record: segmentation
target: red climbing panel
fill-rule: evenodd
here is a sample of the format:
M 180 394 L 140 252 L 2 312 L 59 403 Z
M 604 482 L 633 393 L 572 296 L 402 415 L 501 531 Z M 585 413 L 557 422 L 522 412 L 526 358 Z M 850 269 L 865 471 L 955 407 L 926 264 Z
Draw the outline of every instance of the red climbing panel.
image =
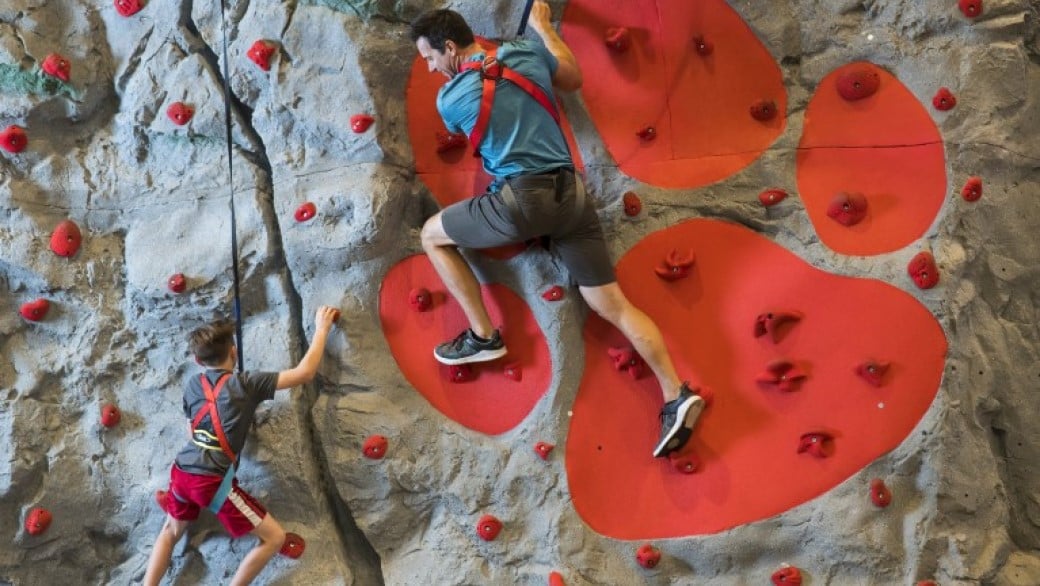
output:
M 407 379 L 433 406 L 447 417 L 468 428 L 487 434 L 500 434 L 512 429 L 523 420 L 546 391 L 551 379 L 552 363 L 545 339 L 528 305 L 508 288 L 497 284 L 483 285 L 483 297 L 493 323 L 498 325 L 509 353 L 500 360 L 472 365 L 474 379 L 466 382 L 450 382 L 450 368 L 436 362 L 432 351 L 437 344 L 451 339 L 468 326 L 460 306 L 450 296 L 425 255 L 417 255 L 405 259 L 391 269 L 384 280 L 380 293 L 379 313 L 383 330 L 394 358 Z M 428 311 L 415 311 L 409 304 L 409 292 L 422 286 L 430 290 L 433 302 Z M 505 365 L 522 368 L 522 376 L 518 380 L 508 375 Z
M 567 3 L 562 28 L 563 36 L 574 52 L 584 72 L 583 100 L 612 157 L 626 174 L 647 183 L 668 188 L 692 188 L 714 183 L 738 172 L 760 156 L 782 132 L 785 125 L 786 97 L 781 72 L 775 60 L 737 13 L 723 0 L 572 0 Z M 612 49 L 604 42 L 607 29 L 627 26 L 631 45 L 623 53 Z M 762 100 L 774 102 L 778 114 L 769 121 L 757 121 L 749 110 Z M 653 140 L 642 139 L 636 134 L 650 125 L 656 132 Z M 698 51 L 698 39 L 713 46 L 713 51 Z
M 693 455 L 699 467 L 691 474 L 683 474 L 667 459 L 650 456 L 659 432 L 658 412 L 663 403 L 654 377 L 636 380 L 614 368 L 607 349 L 625 344 L 623 337 L 603 320 L 591 316 L 584 329 L 586 367 L 573 409 L 565 456 L 570 491 L 577 513 L 597 532 L 616 539 L 648 539 L 713 533 L 778 514 L 828 491 L 898 444 L 909 434 L 936 397 L 948 342 L 935 318 L 910 295 L 884 282 L 831 275 L 811 267 L 793 254 L 746 228 L 714 220 L 691 220 L 648 236 L 620 260 L 617 270 L 621 287 L 661 328 L 681 376 L 714 391 L 714 399 L 702 415 L 690 444 L 680 453 Z M 808 374 L 794 393 L 761 388 L 755 378 L 780 358 L 794 361 Z M 673 249 L 694 251 L 698 259 L 689 278 L 668 282 L 652 274 L 656 263 Z M 780 307 L 802 315 L 775 343 L 769 335 L 754 336 L 759 314 Z M 797 453 L 802 435 L 822 429 L 833 437 L 827 458 Z M 874 387 L 854 372 L 867 357 L 890 363 L 883 387 Z
M 940 133 L 928 112 L 913 94 L 888 72 L 872 64 L 860 62 L 837 69 L 822 80 L 807 109 L 804 130 L 797 158 L 797 177 L 800 196 L 822 242 L 836 252 L 849 255 L 876 255 L 901 249 L 924 234 L 934 221 L 945 197 L 947 187 L 944 148 Z M 880 76 L 880 84 L 875 94 L 849 102 L 839 94 L 838 83 L 845 72 L 868 66 Z M 828 216 L 828 207 L 840 192 L 863 194 L 869 204 L 866 216 L 855 225 L 845 226 Z

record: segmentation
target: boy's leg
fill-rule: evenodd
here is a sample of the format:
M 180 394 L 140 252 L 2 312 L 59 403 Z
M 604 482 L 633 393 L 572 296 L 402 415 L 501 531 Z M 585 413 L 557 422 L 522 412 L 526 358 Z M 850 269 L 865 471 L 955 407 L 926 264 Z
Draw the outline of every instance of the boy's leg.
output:
M 231 586 L 243 586 L 251 583 L 274 555 L 278 553 L 285 540 L 286 535 L 284 530 L 278 522 L 268 513 L 259 524 L 251 533 L 259 537 L 259 542 L 243 559 L 231 581 Z
M 152 550 L 143 582 L 145 586 L 157 586 L 168 569 L 173 548 L 183 535 L 190 521 L 177 520 L 168 514 L 166 520 L 157 538 Z

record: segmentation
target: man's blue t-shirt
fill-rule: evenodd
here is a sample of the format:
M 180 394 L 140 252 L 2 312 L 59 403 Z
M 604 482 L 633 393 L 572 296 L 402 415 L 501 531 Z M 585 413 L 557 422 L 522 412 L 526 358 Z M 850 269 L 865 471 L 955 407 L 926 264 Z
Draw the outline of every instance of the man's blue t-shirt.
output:
M 485 171 L 494 177 L 505 178 L 523 174 L 539 174 L 561 167 L 572 167 L 573 163 L 567 143 L 559 126 L 545 108 L 521 88 L 510 82 L 499 81 L 489 122 L 480 150 Z M 437 99 L 437 108 L 449 131 L 470 134 L 476 123 L 482 95 L 482 80 L 478 70 L 459 73 L 440 89 Z M 504 43 L 497 51 L 496 56 L 501 63 L 537 84 L 555 101 L 552 89 L 552 78 L 558 66 L 558 60 L 540 43 L 529 40 Z M 481 52 L 473 57 L 470 61 L 483 61 L 485 54 Z

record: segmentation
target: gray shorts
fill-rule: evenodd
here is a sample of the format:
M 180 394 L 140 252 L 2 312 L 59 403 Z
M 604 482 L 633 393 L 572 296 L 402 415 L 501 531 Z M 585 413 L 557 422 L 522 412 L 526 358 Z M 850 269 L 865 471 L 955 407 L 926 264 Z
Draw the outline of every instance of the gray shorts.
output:
M 545 236 L 550 237 L 553 253 L 557 255 L 579 286 L 594 287 L 612 283 L 617 279 L 607 250 L 602 229 L 590 198 L 578 196 L 576 175 L 567 169 L 542 175 L 527 175 L 508 180 L 500 192 L 488 192 L 450 206 L 442 210 L 442 225 L 447 235 L 460 247 L 478 249 L 507 245 Z

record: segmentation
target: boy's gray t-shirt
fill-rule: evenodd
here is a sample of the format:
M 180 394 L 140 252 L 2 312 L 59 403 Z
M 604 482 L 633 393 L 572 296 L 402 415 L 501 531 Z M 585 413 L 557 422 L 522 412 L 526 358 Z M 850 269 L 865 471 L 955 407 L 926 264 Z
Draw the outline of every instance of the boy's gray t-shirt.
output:
M 241 454 L 257 408 L 261 402 L 273 398 L 276 388 L 278 373 L 267 372 L 255 373 L 246 372 L 237 374 L 232 373 L 215 399 L 223 429 L 232 450 L 236 455 Z M 178 454 L 175 460 L 176 465 L 186 472 L 197 474 L 224 475 L 232 462 L 221 450 L 209 450 L 196 445 L 189 436 L 189 441 Z M 193 421 L 199 410 L 206 409 L 206 399 L 199 375 L 194 375 L 186 379 L 183 398 L 183 410 L 189 421 Z M 214 388 L 220 376 L 230 371 L 209 368 L 204 374 Z M 199 424 L 199 428 L 215 434 L 210 417 L 206 416 Z

